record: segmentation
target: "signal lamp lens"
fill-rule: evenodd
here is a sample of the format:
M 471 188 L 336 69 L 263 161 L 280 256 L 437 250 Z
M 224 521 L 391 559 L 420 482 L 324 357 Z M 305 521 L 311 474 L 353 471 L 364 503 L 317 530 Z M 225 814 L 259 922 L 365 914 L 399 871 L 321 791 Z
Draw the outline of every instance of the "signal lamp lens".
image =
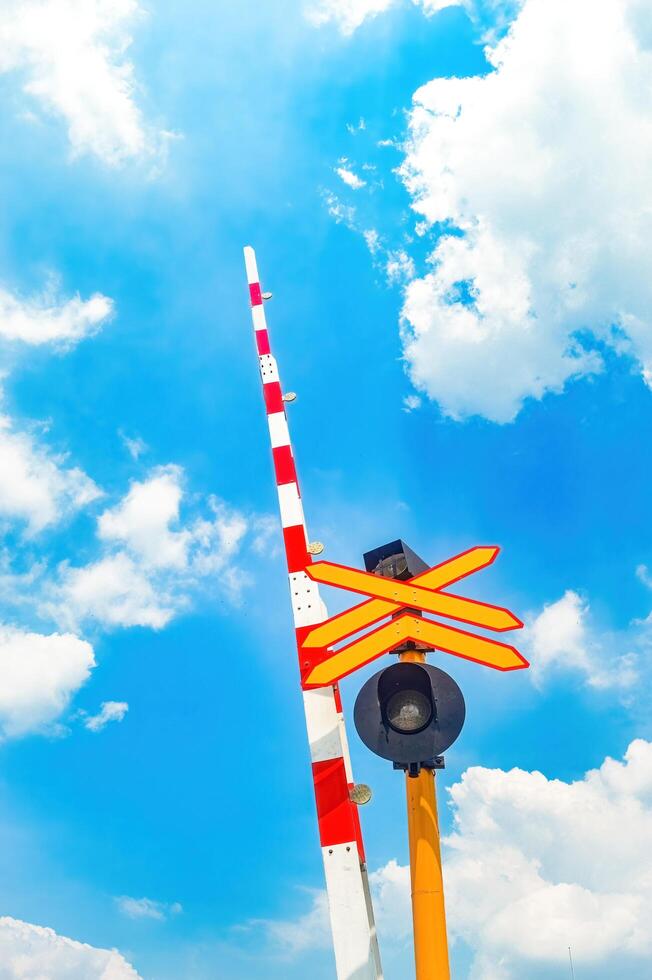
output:
M 432 716 L 432 703 L 423 693 L 411 690 L 397 692 L 390 697 L 386 706 L 387 719 L 392 728 L 399 733 L 412 733 L 420 731 L 429 724 Z

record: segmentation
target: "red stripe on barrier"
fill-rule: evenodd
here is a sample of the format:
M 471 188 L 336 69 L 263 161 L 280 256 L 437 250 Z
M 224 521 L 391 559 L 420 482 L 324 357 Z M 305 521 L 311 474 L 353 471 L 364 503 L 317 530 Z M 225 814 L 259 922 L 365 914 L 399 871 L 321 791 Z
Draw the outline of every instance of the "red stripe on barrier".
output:
M 265 355 L 270 354 L 270 349 L 269 336 L 267 330 L 259 330 L 255 332 L 258 354 L 261 355 Z
M 277 486 L 298 481 L 296 472 L 291 446 L 282 446 L 272 449 L 273 455 Z
M 249 285 L 251 305 L 253 306 L 262 305 L 263 300 L 262 299 L 260 283 L 253 283 Z
M 335 759 L 314 763 L 312 767 L 321 844 L 325 847 L 357 840 L 356 828 L 353 810 L 354 805 L 350 801 L 344 761 L 342 757 Z
M 281 387 L 279 382 L 271 382 L 263 385 L 263 392 L 267 413 L 268 415 L 278 413 L 284 411 L 284 404 L 282 398 L 282 394 Z
M 305 530 L 303 525 L 297 525 L 283 529 L 285 547 L 288 570 L 291 574 L 293 572 L 304 571 L 306 566 L 311 563 L 311 558 L 307 551 Z

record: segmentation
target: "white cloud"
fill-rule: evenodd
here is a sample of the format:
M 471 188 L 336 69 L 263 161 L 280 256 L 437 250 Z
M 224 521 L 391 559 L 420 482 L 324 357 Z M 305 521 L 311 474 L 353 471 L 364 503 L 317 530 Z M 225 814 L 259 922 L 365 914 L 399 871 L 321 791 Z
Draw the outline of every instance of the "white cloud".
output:
M 450 791 L 455 832 L 444 841 L 444 869 L 448 923 L 452 940 L 463 940 L 474 954 L 469 980 L 521 980 L 525 977 L 555 980 L 568 965 L 568 945 L 572 946 L 575 964 L 594 980 L 611 980 L 617 976 L 648 980 L 652 951 L 649 923 L 652 912 L 652 743 L 638 739 L 628 747 L 623 762 L 607 758 L 600 768 L 571 783 L 516 769 L 507 772 L 476 767 L 468 769 Z M 411 933 L 409 869 L 392 861 L 369 876 L 381 943 L 386 951 L 393 946 L 408 951 Z M 294 921 L 266 924 L 267 933 L 294 955 L 323 946 L 328 934 L 324 892 L 313 897 L 311 910 Z
M 83 567 L 72 567 L 65 563 L 61 566 L 59 582 L 51 588 L 49 596 L 43 604 L 42 612 L 70 628 L 77 629 L 86 621 L 95 621 L 109 628 L 139 626 L 161 629 L 171 620 L 176 610 L 176 605 L 170 596 L 156 590 L 149 578 L 130 556 L 121 551 Z
M 342 223 L 353 230 L 356 230 L 355 226 L 356 212 L 355 207 L 343 203 L 336 195 L 331 192 L 326 192 L 324 198 L 329 215 L 338 223 Z
M 209 498 L 204 513 L 183 522 L 180 513 L 184 498 L 182 467 L 169 465 L 155 468 L 146 480 L 133 483 L 125 496 L 116 506 L 105 511 L 98 519 L 98 536 L 105 546 L 119 549 L 86 566 L 74 567 L 65 562 L 60 567 L 58 581 L 50 587 L 41 611 L 69 628 L 77 628 L 86 621 L 95 621 L 109 627 L 145 626 L 160 630 L 181 610 L 188 608 L 192 595 L 204 588 L 216 588 L 231 601 L 237 603 L 249 577 L 234 561 L 251 523 L 255 547 L 261 547 L 269 532 L 269 524 L 260 518 L 249 521 L 240 513 L 213 497 Z M 198 507 L 188 500 L 188 506 L 195 511 Z
M 150 569 L 168 569 L 185 570 L 192 574 L 207 574 L 223 566 L 237 550 L 248 526 L 243 515 L 214 498 L 209 498 L 210 519 L 198 517 L 184 525 L 180 524 L 180 510 L 183 497 L 184 470 L 175 464 L 155 468 L 146 480 L 132 484 L 127 494 L 117 506 L 104 512 L 98 519 L 98 536 L 102 540 L 124 546 L 143 567 Z
M 162 137 L 150 134 L 135 99 L 137 88 L 133 66 L 124 56 L 131 42 L 129 27 L 143 11 L 135 0 L 4 0 L 0 22 L 0 72 L 17 72 L 22 80 L 24 91 L 47 111 L 65 122 L 73 154 L 93 153 L 112 166 L 151 153 Z
M 143 482 L 135 482 L 118 506 L 103 513 L 98 520 L 98 535 L 101 540 L 114 541 L 127 546 L 146 565 L 156 567 L 186 568 L 192 533 L 186 529 L 174 532 L 169 524 L 178 522 L 180 503 L 183 491 L 181 486 L 182 470 L 177 465 L 158 468 L 149 479 Z
M 122 501 L 99 517 L 98 530 L 103 547 L 112 549 L 84 566 L 76 567 L 66 560 L 50 575 L 46 561 L 36 565 L 31 559 L 28 572 L 13 573 L 7 551 L 0 554 L 0 583 L 5 604 L 21 612 L 25 609 L 57 624 L 61 632 L 45 635 L 0 625 L 0 737 L 16 737 L 34 731 L 56 732 L 56 722 L 95 665 L 92 646 L 73 634 L 98 625 L 106 629 L 138 626 L 161 630 L 202 592 L 211 592 L 236 604 L 250 579 L 235 560 L 247 532 L 251 530 L 251 546 L 260 553 L 270 548 L 269 537 L 277 522 L 263 516 L 248 518 L 211 497 L 197 514 L 198 504 L 192 497 L 188 504 L 194 515 L 185 523 L 180 522 L 183 470 L 172 466 L 157 468 L 146 481 L 134 483 Z M 0 428 L 0 512 L 30 519 L 32 530 L 56 519 L 64 489 L 77 505 L 97 495 L 96 489 L 80 471 L 64 471 L 32 444 L 27 436 L 4 435 Z M 89 730 L 98 732 L 110 722 L 122 720 L 129 707 L 126 702 L 106 701 L 94 717 L 82 711 L 77 715 Z
M 138 899 L 126 896 L 121 896 L 115 900 L 120 911 L 128 917 L 134 919 L 151 919 L 162 921 L 166 919 L 171 915 L 178 915 L 184 910 L 179 902 L 168 904 L 155 901 L 145 897 Z
M 76 467 L 66 468 L 62 457 L 53 455 L 29 433 L 12 431 L 12 421 L 6 416 L 0 416 L 0 516 L 26 521 L 30 533 L 35 533 L 52 524 L 68 513 L 86 505 L 100 496 L 100 491 L 89 477 Z
M 271 515 L 261 515 L 251 520 L 251 528 L 253 535 L 251 546 L 254 553 L 261 556 L 275 557 L 280 554 L 280 548 L 281 528 L 279 519 Z
M 128 703 L 124 702 L 107 701 L 102 703 L 100 711 L 94 716 L 85 715 L 83 724 L 89 731 L 98 732 L 102 730 L 111 722 L 119 722 L 123 720 L 129 708 Z
M 444 233 L 431 256 L 433 270 L 408 286 L 403 313 L 405 355 L 413 382 L 455 419 L 478 413 L 501 423 L 514 419 L 526 398 L 561 391 L 569 380 L 601 370 L 601 356 L 577 339 L 582 330 L 637 358 L 643 378 L 652 378 L 652 287 L 645 256 L 652 228 L 652 200 L 648 177 L 652 162 L 652 118 L 646 94 L 652 82 L 652 48 L 641 22 L 642 0 L 606 0 L 597 7 L 588 0 L 527 0 L 506 38 L 486 50 L 494 70 L 484 77 L 435 79 L 416 92 L 403 175 L 417 213 L 434 226 L 456 225 L 458 234 Z
M 3 625 L 0 629 L 0 731 L 3 737 L 16 737 L 51 726 L 63 712 L 78 689 L 86 682 L 95 663 L 93 649 L 89 643 L 71 634 L 59 634 L 43 635 Z
M 349 187 L 355 190 L 361 189 L 366 186 L 366 181 L 361 178 L 353 171 L 349 167 L 343 166 L 339 166 L 335 171 L 342 181 Z
M 0 287 L 0 337 L 33 345 L 55 342 L 71 344 L 97 331 L 113 313 L 113 302 L 104 295 L 96 294 L 86 301 L 77 296 L 64 301 L 58 300 L 53 283 L 42 295 L 29 299 L 22 300 Z
M 380 236 L 376 229 L 371 228 L 363 231 L 363 237 L 368 248 L 373 257 L 382 247 Z
M 524 0 L 414 0 L 422 5 L 425 15 L 431 15 L 447 8 L 458 6 L 463 7 L 476 28 L 481 32 L 481 40 L 486 41 L 492 41 L 502 33 L 515 17 L 523 4 Z
M 206 575 L 219 571 L 225 572 L 227 564 L 235 557 L 249 528 L 249 522 L 243 514 L 214 497 L 210 497 L 209 504 L 212 515 L 210 519 L 199 519 L 190 525 L 191 545 L 189 562 L 194 574 Z M 268 536 L 271 524 L 265 517 L 259 517 L 252 522 L 259 544 Z
M 333 192 L 326 192 L 324 198 L 329 215 L 338 223 L 344 224 L 352 231 L 361 235 L 374 261 L 375 268 L 384 272 L 388 286 L 402 286 L 412 280 L 415 274 L 414 260 L 403 247 L 387 248 L 382 236 L 375 227 L 365 228 L 359 219 L 357 210 L 355 206 L 344 204 Z M 341 166 L 336 171 L 348 185 L 357 190 L 366 185 L 366 181 L 361 181 L 353 172 Z M 342 170 L 347 176 L 343 175 Z
M 400 2 L 407 7 L 407 0 L 313 0 L 306 10 L 306 17 L 317 27 L 333 22 L 344 36 L 350 35 L 367 21 L 396 6 Z M 426 16 L 431 16 L 447 8 L 458 6 L 463 7 L 477 28 L 483 30 L 482 39 L 489 41 L 501 33 L 515 16 L 523 0 L 412 0 L 413 5 L 421 7 Z M 355 133 L 355 127 L 350 125 L 346 128 Z M 360 124 L 359 129 L 366 128 Z
M 386 263 L 386 268 L 387 280 L 390 285 L 402 284 L 413 278 L 415 273 L 415 268 L 413 260 L 404 249 L 387 252 Z
M 650 574 L 648 567 L 644 564 L 640 564 L 636 569 L 636 576 L 648 589 L 652 589 L 652 577 Z
M 100 949 L 57 935 L 52 929 L 30 924 L 8 917 L 0 917 L 0 979 L 5 980 L 79 980 L 139 980 L 139 975 L 117 950 Z
M 562 670 L 578 672 L 584 676 L 589 686 L 599 689 L 632 687 L 638 679 L 636 667 L 636 656 L 633 652 L 619 653 L 618 644 L 629 644 L 630 638 L 627 631 L 606 644 L 589 622 L 589 604 L 572 590 L 568 590 L 559 600 L 544 606 L 543 610 L 527 624 L 525 642 L 531 662 L 530 675 L 535 685 L 541 686 L 549 674 Z
M 455 813 L 455 832 L 449 840 L 446 870 L 451 927 L 491 966 L 501 964 L 507 978 L 521 978 L 536 963 L 548 968 L 540 976 L 552 978 L 567 961 L 567 948 L 571 944 L 576 962 L 591 970 L 592 978 L 626 975 L 636 980 L 648 977 L 652 943 L 649 927 L 652 904 L 652 744 L 638 739 L 629 746 L 623 763 L 608 758 L 601 768 L 572 783 L 548 779 L 540 773 L 515 770 L 507 772 L 472 767 L 450 791 Z M 479 978 L 492 975 L 479 969 L 471 975 Z
M 126 435 L 124 432 L 120 431 L 119 434 L 121 439 L 131 458 L 135 460 L 139 459 L 141 455 L 147 451 L 148 447 L 144 440 L 138 436 L 132 438 Z
M 308 911 L 295 919 L 279 920 L 253 920 L 247 923 L 246 929 L 252 929 L 258 933 L 262 931 L 268 943 L 282 953 L 290 957 L 295 957 L 308 950 L 329 948 L 331 944 L 328 903 L 325 890 L 311 891 L 311 905 Z
M 439 12 L 444 9 L 456 6 L 470 6 L 470 4 L 464 0 L 423 0 L 423 6 L 425 11 L 430 14 Z
M 46 561 L 34 561 L 30 554 L 27 570 L 20 572 L 13 571 L 12 561 L 17 555 L 17 550 L 14 546 L 10 551 L 7 547 L 0 551 L 0 595 L 5 606 L 14 610 L 22 608 L 32 608 L 34 595 L 47 569 Z
M 422 401 L 418 395 L 411 394 L 404 397 L 403 402 L 404 407 L 404 411 L 409 413 L 418 409 L 421 407 Z
M 26 522 L 29 531 L 32 535 L 100 497 L 100 492 L 91 479 L 77 467 L 66 467 L 65 457 L 53 454 L 36 436 L 33 431 L 16 431 L 13 421 L 4 414 L 0 419 L 0 517 Z M 113 313 L 113 302 L 105 296 L 96 294 L 86 301 L 77 296 L 66 300 L 58 297 L 56 281 L 52 280 L 41 295 L 23 300 L 0 287 L 0 339 L 32 345 L 48 343 L 69 346 L 98 330 Z
M 376 922 L 380 936 L 389 943 L 400 942 L 412 937 L 412 918 L 409 868 L 398 864 L 395 860 L 390 860 L 385 866 L 370 874 L 369 878 L 374 908 Z
M 395 4 L 396 0 L 316 0 L 306 10 L 307 18 L 318 27 L 333 21 L 344 35 L 350 35 L 368 19 L 386 11 Z

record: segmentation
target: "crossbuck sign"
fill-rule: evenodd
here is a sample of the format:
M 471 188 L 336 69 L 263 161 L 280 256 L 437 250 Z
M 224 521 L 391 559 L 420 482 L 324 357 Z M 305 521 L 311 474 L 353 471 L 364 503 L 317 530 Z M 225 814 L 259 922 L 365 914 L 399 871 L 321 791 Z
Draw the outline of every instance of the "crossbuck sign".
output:
M 503 671 L 522 669 L 530 665 L 514 646 L 423 617 L 421 611 L 497 632 L 523 627 L 523 623 L 507 609 L 452 594 L 442 590 L 494 562 L 500 548 L 492 546 L 472 548 L 406 581 L 392 579 L 325 561 L 314 563 L 306 568 L 307 575 L 314 581 L 371 597 L 365 601 L 307 631 L 301 643 L 302 676 L 304 689 L 332 684 L 383 654 L 410 640 Z M 389 616 L 390 620 L 334 651 L 330 648 Z

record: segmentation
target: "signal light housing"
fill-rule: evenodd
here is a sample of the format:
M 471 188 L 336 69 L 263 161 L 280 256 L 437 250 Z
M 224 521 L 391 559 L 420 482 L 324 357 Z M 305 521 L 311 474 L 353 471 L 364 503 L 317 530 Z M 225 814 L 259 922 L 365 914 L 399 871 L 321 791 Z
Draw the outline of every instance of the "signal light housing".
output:
M 365 553 L 363 557 L 366 571 L 384 577 L 407 580 L 428 570 L 428 566 L 401 538 Z
M 354 723 L 360 738 L 371 751 L 415 775 L 423 768 L 440 768 L 443 764 L 439 757 L 455 742 L 461 732 L 465 718 L 465 703 L 461 690 L 451 676 L 430 664 L 401 661 L 371 676 L 363 686 L 357 697 L 354 709 Z

